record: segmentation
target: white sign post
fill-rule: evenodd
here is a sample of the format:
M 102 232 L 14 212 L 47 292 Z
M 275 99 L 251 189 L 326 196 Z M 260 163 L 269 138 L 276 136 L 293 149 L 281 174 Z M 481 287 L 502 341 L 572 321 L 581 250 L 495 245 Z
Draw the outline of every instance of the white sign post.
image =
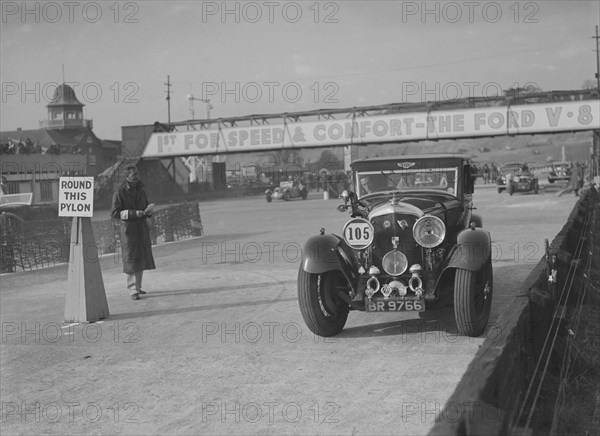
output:
M 68 273 L 68 283 L 65 306 L 65 322 L 93 322 L 108 317 L 109 313 L 103 280 L 100 267 L 97 248 L 92 227 L 94 182 L 93 177 L 60 177 L 59 182 L 59 217 L 73 217 L 71 233 L 71 249 Z

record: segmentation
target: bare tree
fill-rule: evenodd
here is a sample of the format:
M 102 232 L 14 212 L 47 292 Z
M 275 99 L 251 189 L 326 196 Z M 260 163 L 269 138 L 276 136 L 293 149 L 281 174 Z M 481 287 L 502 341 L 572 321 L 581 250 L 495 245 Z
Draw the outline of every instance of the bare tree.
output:
M 584 80 L 581 86 L 581 89 L 596 89 L 597 83 L 596 85 L 596 81 L 592 79 L 587 79 L 585 80 Z

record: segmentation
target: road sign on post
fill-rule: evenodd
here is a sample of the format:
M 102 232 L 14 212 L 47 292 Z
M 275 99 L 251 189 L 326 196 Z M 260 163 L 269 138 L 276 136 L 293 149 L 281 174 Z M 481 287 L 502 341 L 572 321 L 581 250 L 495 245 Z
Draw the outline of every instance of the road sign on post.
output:
M 93 217 L 93 198 L 94 182 L 93 177 L 61 177 L 59 180 L 59 217 Z
M 95 241 L 91 220 L 93 213 L 93 177 L 61 177 L 59 181 L 59 217 L 73 217 L 71 233 L 71 252 L 68 273 L 68 282 L 65 306 L 65 322 L 93 322 L 108 317 L 109 313 L 105 290 L 98 257 L 97 245 Z

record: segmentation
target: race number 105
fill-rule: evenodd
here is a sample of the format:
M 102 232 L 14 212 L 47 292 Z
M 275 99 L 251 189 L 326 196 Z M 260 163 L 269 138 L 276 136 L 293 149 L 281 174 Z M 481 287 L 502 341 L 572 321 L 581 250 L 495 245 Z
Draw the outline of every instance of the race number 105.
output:
M 363 249 L 367 247 L 372 243 L 374 235 L 374 229 L 370 222 L 362 218 L 353 218 L 345 224 L 343 233 L 345 242 L 351 247 L 355 249 Z

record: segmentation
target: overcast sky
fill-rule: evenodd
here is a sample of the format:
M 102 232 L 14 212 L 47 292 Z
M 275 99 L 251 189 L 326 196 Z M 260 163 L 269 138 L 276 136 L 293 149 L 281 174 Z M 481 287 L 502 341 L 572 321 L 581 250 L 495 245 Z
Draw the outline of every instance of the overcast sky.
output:
M 549 90 L 580 89 L 585 79 L 594 79 L 596 64 L 593 36 L 600 17 L 600 1 L 478 2 L 325 1 L 289 2 L 270 1 L 248 2 L 152 1 L 124 2 L 2 2 L 1 49 L 2 100 L 1 130 L 34 129 L 48 116 L 46 107 L 65 70 L 65 81 L 73 85 L 80 101 L 85 104 L 84 117 L 94 121 L 94 133 L 104 139 L 121 139 L 121 126 L 167 122 L 166 82 L 168 74 L 172 83 L 171 121 L 190 119 L 189 95 L 211 100 L 211 118 L 317 109 L 323 109 L 473 96 L 492 96 L 509 87 L 519 86 Z M 206 117 L 206 103 L 194 101 L 195 119 Z

